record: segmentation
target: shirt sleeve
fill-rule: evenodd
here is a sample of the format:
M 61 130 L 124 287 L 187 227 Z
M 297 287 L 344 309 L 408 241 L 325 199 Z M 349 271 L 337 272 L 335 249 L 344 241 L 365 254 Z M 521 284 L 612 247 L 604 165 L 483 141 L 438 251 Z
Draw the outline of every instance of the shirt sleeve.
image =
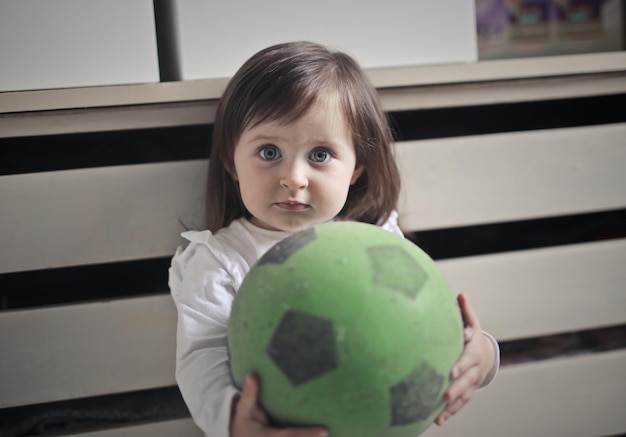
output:
M 491 383 L 495 378 L 499 369 L 500 365 L 500 350 L 499 345 L 495 338 L 490 334 L 484 331 L 483 330 L 483 334 L 488 339 L 494 349 L 494 362 L 492 367 L 479 388 L 485 387 Z
M 174 257 L 170 271 L 170 286 L 178 313 L 176 362 L 176 380 L 182 395 L 196 424 L 202 429 L 204 433 L 213 437 L 228 437 L 229 433 L 232 399 L 238 392 L 231 379 L 227 347 L 227 332 L 228 320 L 235 291 L 233 281 L 228 272 L 212 259 L 209 252 L 200 247 L 195 254 L 179 253 Z

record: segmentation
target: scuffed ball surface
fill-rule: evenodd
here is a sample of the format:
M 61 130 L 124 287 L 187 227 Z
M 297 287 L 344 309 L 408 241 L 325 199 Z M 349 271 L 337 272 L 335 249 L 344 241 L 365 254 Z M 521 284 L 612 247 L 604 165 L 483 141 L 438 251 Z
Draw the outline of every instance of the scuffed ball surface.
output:
M 443 395 L 450 383 L 449 372 L 462 353 L 463 345 L 462 321 L 456 300 L 447 282 L 431 258 L 411 242 L 373 225 L 351 222 L 334 222 L 321 225 L 295 234 L 274 246 L 253 266 L 236 295 L 231 315 L 228 338 L 231 370 L 235 384 L 241 388 L 247 372 L 257 373 L 261 382 L 260 401 L 274 423 L 281 426 L 322 425 L 328 427 L 334 437 L 415 437 L 429 426 L 445 405 Z

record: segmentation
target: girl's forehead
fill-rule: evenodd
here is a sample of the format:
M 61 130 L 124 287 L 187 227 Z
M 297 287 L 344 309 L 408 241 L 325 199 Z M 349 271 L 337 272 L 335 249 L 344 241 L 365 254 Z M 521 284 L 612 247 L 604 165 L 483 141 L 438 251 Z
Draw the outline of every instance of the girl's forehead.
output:
M 331 99 L 321 98 L 315 100 L 304 112 L 287 114 L 281 117 L 271 118 L 264 120 L 259 120 L 255 123 L 251 123 L 245 130 L 281 127 L 286 127 L 301 123 L 305 121 L 326 124 L 330 124 L 336 126 L 347 127 L 346 119 L 343 108 L 341 106 L 338 99 Z
M 352 130 L 348 124 L 342 110 L 336 101 L 330 100 L 319 100 L 314 104 L 303 114 L 295 119 L 282 119 L 261 121 L 244 129 L 239 139 L 238 143 L 252 144 L 258 141 L 275 141 L 286 144 L 299 144 L 324 143 L 338 145 L 353 145 Z
M 254 128 L 261 124 L 271 124 L 285 126 L 295 123 L 304 117 L 316 112 L 331 112 L 343 114 L 345 109 L 341 105 L 341 99 L 338 91 L 323 90 L 312 99 L 306 99 L 307 101 L 300 104 L 296 101 L 286 110 L 279 110 L 283 108 L 278 108 L 274 111 L 261 108 L 257 108 L 256 113 L 251 113 L 251 121 L 244 127 L 244 131 Z

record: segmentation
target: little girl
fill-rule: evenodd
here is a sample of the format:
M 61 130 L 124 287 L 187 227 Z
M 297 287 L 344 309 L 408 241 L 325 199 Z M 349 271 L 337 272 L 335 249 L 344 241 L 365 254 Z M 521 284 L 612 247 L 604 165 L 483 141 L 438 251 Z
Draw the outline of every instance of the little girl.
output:
M 178 312 L 176 379 L 196 424 L 210 437 L 238 437 L 271 436 L 310 437 L 328 435 L 324 428 L 316 427 L 282 430 L 271 427 L 266 415 L 257 404 L 258 380 L 250 374 L 241 393 L 234 387 L 230 377 L 227 346 L 227 328 L 232 301 L 244 277 L 254 263 L 272 246 L 294 232 L 331 220 L 351 220 L 375 224 L 402 236 L 395 209 L 401 183 L 393 154 L 392 136 L 375 91 L 356 62 L 349 56 L 312 43 L 296 42 L 269 47 L 252 56 L 231 79 L 218 106 L 209 163 L 207 197 L 207 230 L 182 233 L 189 243 L 185 250 L 179 248 L 172 261 L 169 284 Z M 454 382 L 445 394 L 447 406 L 435 422 L 441 424 L 470 399 L 477 388 L 487 385 L 494 377 L 499 365 L 498 345 L 492 337 L 481 331 L 479 322 L 463 294 L 458 299 L 466 328 L 464 353 L 450 372 Z

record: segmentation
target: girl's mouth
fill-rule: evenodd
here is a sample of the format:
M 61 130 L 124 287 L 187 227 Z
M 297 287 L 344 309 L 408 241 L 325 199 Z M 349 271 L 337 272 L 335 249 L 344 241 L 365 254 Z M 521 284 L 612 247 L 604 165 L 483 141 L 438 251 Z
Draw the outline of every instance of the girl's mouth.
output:
M 300 211 L 305 210 L 309 208 L 309 205 L 303 203 L 290 201 L 286 201 L 284 202 L 277 202 L 275 205 L 281 209 L 291 211 Z

